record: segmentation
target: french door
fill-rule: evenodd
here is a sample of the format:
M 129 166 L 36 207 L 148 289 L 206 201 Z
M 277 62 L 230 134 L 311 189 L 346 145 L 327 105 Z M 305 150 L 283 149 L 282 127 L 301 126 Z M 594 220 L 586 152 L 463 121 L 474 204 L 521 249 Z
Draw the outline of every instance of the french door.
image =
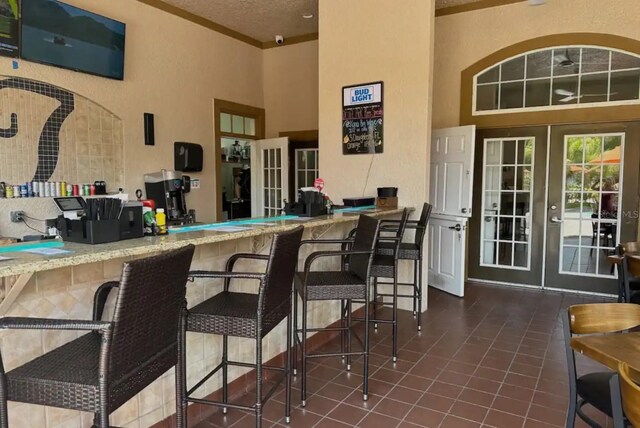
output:
M 287 137 L 260 140 L 256 140 L 251 158 L 252 170 L 252 188 L 257 189 L 256 197 L 252 198 L 252 217 L 271 217 L 280 215 L 284 206 L 284 201 L 287 197 L 289 189 L 288 167 L 289 163 L 288 150 L 289 141 Z
M 637 123 L 501 129 L 479 131 L 476 143 L 476 173 L 474 179 L 474 216 L 471 222 L 469 278 L 495 282 L 616 294 L 615 272 L 606 260 L 618 243 L 637 240 L 638 204 L 638 174 L 640 158 L 640 129 Z

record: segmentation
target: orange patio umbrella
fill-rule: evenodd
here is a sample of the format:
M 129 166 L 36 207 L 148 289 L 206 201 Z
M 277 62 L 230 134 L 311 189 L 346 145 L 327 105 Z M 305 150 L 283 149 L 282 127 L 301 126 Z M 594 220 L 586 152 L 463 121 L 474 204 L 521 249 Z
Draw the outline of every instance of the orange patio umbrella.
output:
M 621 155 L 621 150 L 620 145 L 610 150 L 603 152 L 602 155 L 596 158 L 592 159 L 589 163 L 593 164 L 596 163 L 600 163 L 611 164 L 620 163 Z

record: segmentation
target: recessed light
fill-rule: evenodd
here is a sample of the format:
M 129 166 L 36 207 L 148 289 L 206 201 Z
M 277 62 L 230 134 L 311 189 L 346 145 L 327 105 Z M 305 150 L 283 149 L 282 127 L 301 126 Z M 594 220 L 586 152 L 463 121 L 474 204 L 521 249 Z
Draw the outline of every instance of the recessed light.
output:
M 314 17 L 315 16 L 311 13 L 306 13 L 302 14 L 302 16 L 304 19 L 310 19 Z

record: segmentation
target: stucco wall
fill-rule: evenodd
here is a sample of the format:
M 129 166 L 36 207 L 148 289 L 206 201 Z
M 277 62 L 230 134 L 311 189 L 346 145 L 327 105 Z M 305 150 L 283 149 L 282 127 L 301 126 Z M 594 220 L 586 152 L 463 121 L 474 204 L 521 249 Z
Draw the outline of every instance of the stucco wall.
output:
M 636 0 L 555 0 L 547 2 L 544 6 L 531 7 L 525 2 L 439 17 L 435 19 L 434 101 L 433 128 L 457 126 L 459 122 L 461 81 L 459 76 L 463 70 L 479 60 L 498 50 L 516 43 L 545 35 L 582 32 L 608 33 L 636 39 L 640 39 L 640 29 L 637 19 L 640 14 L 640 3 Z
M 427 198 L 428 158 L 431 106 L 431 77 L 433 38 L 433 2 L 418 0 L 406 0 L 401 8 L 392 0 L 324 0 L 320 2 L 319 95 L 320 174 L 326 181 L 326 190 L 335 202 L 347 196 L 375 195 L 378 186 L 399 186 L 399 202 L 403 205 L 420 206 Z M 384 80 L 384 153 L 376 155 L 342 155 L 341 95 L 342 86 Z
M 266 111 L 266 138 L 277 137 L 282 131 L 293 131 L 314 130 L 318 129 L 318 40 L 263 50 L 264 103 Z
M 125 81 L 116 81 L 20 60 L 18 69 L 13 71 L 10 59 L 0 58 L 0 70 L 6 75 L 25 77 L 50 83 L 79 94 L 105 107 L 123 120 L 125 155 L 125 188 L 132 196 L 135 189 L 143 186 L 143 174 L 164 168 L 173 169 L 173 141 L 186 141 L 201 144 L 205 149 L 204 172 L 192 176 L 201 178 L 201 189 L 192 191 L 187 201 L 190 208 L 196 208 L 200 220 L 213 220 L 216 201 L 214 196 L 215 182 L 213 150 L 213 98 L 219 98 L 263 108 L 262 51 L 257 48 L 132 0 L 68 0 L 72 4 L 126 23 Z M 144 146 L 143 112 L 155 113 L 156 146 Z

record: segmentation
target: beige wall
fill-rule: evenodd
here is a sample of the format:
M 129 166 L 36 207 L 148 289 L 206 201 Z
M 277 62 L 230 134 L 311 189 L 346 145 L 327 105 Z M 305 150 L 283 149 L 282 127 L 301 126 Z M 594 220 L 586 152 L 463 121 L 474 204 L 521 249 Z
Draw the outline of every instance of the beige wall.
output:
M 319 97 L 320 174 L 326 181 L 326 191 L 338 204 L 344 196 L 374 195 L 378 186 L 399 186 L 399 200 L 402 205 L 420 206 L 427 199 L 428 159 L 431 106 L 431 79 L 434 5 L 432 1 L 406 0 L 401 8 L 392 0 L 324 0 L 320 2 Z M 377 155 L 342 155 L 341 95 L 342 86 L 384 80 L 384 153 Z
M 607 33 L 636 39 L 640 39 L 640 28 L 636 19 L 640 14 L 640 3 L 636 0 L 556 0 L 547 2 L 544 6 L 534 7 L 528 6 L 526 2 L 439 17 L 435 21 L 434 101 L 433 127 L 438 128 L 458 125 L 460 106 L 460 73 L 475 62 L 500 49 L 522 41 L 550 34 L 584 32 Z
M 314 130 L 318 129 L 318 40 L 263 50 L 264 105 L 266 112 L 266 138 L 277 137 L 282 131 L 291 131 Z
M 213 220 L 215 211 L 213 141 L 213 98 L 219 98 L 263 108 L 262 63 L 262 50 L 132 0 L 68 0 L 73 4 L 127 23 L 127 33 L 124 81 L 116 81 L 22 61 L 18 70 L 12 70 L 10 59 L 0 58 L 0 66 L 4 74 L 25 77 L 50 83 L 77 93 L 103 106 L 121 118 L 124 124 L 125 166 L 125 187 L 130 194 L 143 185 L 143 174 L 164 168 L 173 169 L 173 141 L 188 141 L 205 146 L 204 172 L 192 176 L 201 178 L 202 187 L 188 195 L 188 206 L 197 210 L 201 220 Z M 144 146 L 143 129 L 143 112 L 155 113 L 156 146 Z

